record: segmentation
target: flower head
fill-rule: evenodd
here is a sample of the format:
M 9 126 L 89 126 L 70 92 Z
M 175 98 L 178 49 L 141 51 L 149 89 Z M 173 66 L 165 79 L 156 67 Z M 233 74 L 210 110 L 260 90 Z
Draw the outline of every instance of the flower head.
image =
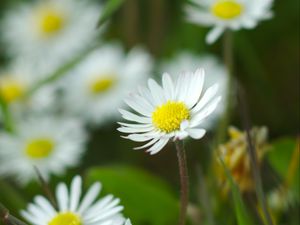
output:
M 150 148 L 146 150 L 152 154 L 158 153 L 170 140 L 183 139 L 189 136 L 195 139 L 200 139 L 205 135 L 206 131 L 200 127 L 203 122 L 216 108 L 222 97 L 215 97 L 218 89 L 217 83 L 209 88 L 202 94 L 204 79 L 204 69 L 199 69 L 194 73 L 188 72 L 180 74 L 175 83 L 174 83 L 169 74 L 165 73 L 162 78 L 162 87 L 156 83 L 153 79 L 149 79 L 148 84 L 149 89 L 140 87 L 138 93 L 130 95 L 125 101 L 136 113 L 132 113 L 122 109 L 119 110 L 123 118 L 134 123 L 126 123 L 120 122 L 121 127 L 117 129 L 124 133 L 130 133 L 124 138 L 139 142 L 149 141 L 148 143 L 135 149 Z
M 260 20 L 265 20 L 271 18 L 272 16 L 271 8 L 273 0 L 254 0 L 250 1 L 244 0 L 193 0 L 194 6 L 190 5 L 186 7 L 187 20 L 193 23 L 202 25 L 207 26 L 212 26 L 214 27 L 205 40 L 209 43 L 212 43 L 216 41 L 225 29 L 237 30 L 242 28 L 251 29 L 255 27 Z
M 218 82 L 219 87 L 218 91 L 219 95 L 223 96 L 227 96 L 227 86 L 228 78 L 227 73 L 225 67 L 221 64 L 217 58 L 212 55 L 207 54 L 203 55 L 199 55 L 184 51 L 179 53 L 175 55 L 175 57 L 170 60 L 163 63 L 160 71 L 164 71 L 170 74 L 176 74 L 177 70 L 179 72 L 189 71 L 189 70 L 193 71 L 197 69 L 200 64 L 203 67 L 206 73 L 205 81 L 204 86 L 205 89 Z M 225 109 L 224 104 L 220 104 L 211 116 L 210 116 L 200 125 L 206 129 L 212 129 L 214 126 L 217 120 L 223 113 Z
M 35 165 L 47 180 L 51 174 L 61 174 L 65 172 L 66 168 L 71 167 L 78 164 L 80 157 L 85 149 L 84 145 L 86 140 L 86 135 L 82 125 L 79 121 L 73 119 L 45 117 L 21 120 L 17 122 L 16 134 L 10 134 L 2 132 L 0 135 L 0 176 L 11 176 L 23 184 L 25 184 L 36 177 L 34 167 Z
M 123 209 L 123 207 L 119 205 L 120 200 L 115 198 L 111 195 L 108 195 L 98 200 L 96 200 L 101 188 L 101 184 L 97 182 L 92 185 L 80 201 L 82 190 L 82 180 L 80 176 L 75 176 L 71 182 L 70 193 L 65 183 L 61 183 L 57 186 L 56 193 L 56 198 L 58 205 L 58 209 L 56 210 L 47 199 L 41 196 L 36 196 L 33 203 L 29 204 L 27 209 L 20 212 L 26 220 L 34 225 L 96 225 L 124 225 L 130 225 L 130 221 L 126 221 L 120 213 Z
M 122 105 L 123 105 L 123 96 L 127 94 L 139 82 L 145 79 L 145 75 L 149 74 L 152 68 L 151 57 L 145 52 L 138 48 L 133 49 L 127 54 L 125 54 L 121 46 L 114 44 L 108 44 L 95 50 L 77 67 L 72 71 L 70 73 L 62 83 L 62 89 L 65 94 L 63 98 L 64 103 L 69 114 L 75 115 L 80 117 L 88 123 L 93 125 L 96 124 L 98 125 L 105 122 L 113 117 L 119 116 L 119 115 L 116 109 Z
M 247 140 L 246 133 L 240 131 L 234 127 L 230 127 L 228 131 L 229 131 L 230 139 L 227 143 L 219 146 L 219 150 L 225 164 L 242 192 L 246 192 L 251 191 L 255 188 L 254 183 L 251 167 L 249 155 L 247 149 Z M 256 149 L 259 163 L 261 162 L 265 154 L 268 149 L 267 138 L 267 130 L 264 126 L 260 128 L 252 128 L 251 133 L 252 139 Z M 225 174 L 223 173 L 220 165 L 217 165 L 217 171 L 220 183 L 225 189 L 223 190 L 227 191 L 229 187 L 227 181 Z
M 77 53 L 86 47 L 87 43 L 91 43 L 97 35 L 95 28 L 102 8 L 90 2 L 79 1 L 75 0 L 39 0 L 32 3 L 23 4 L 19 7 L 11 10 L 5 15 L 2 28 L 3 38 L 11 55 L 30 57 L 41 64 L 49 64 L 49 59 L 56 65 L 64 62 Z

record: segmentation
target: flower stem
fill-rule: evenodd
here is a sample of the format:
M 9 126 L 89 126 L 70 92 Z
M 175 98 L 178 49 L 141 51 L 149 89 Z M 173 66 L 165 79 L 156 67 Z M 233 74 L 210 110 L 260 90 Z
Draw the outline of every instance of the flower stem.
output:
M 187 212 L 188 203 L 189 195 L 189 189 L 188 172 L 185 149 L 182 141 L 176 140 L 175 143 L 179 167 L 180 182 L 181 186 L 180 206 L 179 225 L 185 225 Z
M 268 208 L 265 196 L 263 189 L 261 176 L 258 164 L 257 153 L 256 148 L 253 142 L 250 130 L 251 124 L 250 126 L 250 121 L 248 113 L 248 110 L 246 102 L 245 94 L 240 84 L 239 86 L 238 93 L 238 97 L 240 109 L 240 112 L 243 124 L 246 131 L 247 145 L 248 153 L 250 157 L 250 162 L 254 180 L 255 181 L 255 185 L 256 191 L 260 206 L 261 206 L 264 216 L 263 220 L 266 225 L 273 225 L 273 222 L 270 214 Z
M 223 53 L 224 63 L 226 67 L 227 77 L 228 75 L 227 86 L 227 94 L 225 97 L 225 110 L 224 115 L 220 122 L 217 135 L 217 144 L 221 143 L 224 141 L 227 128 L 230 122 L 230 119 L 232 110 L 233 102 L 235 91 L 235 81 L 233 72 L 234 72 L 233 48 L 233 40 L 232 33 L 230 30 L 226 30 L 224 35 L 223 44 Z
M 13 132 L 14 128 L 13 130 L 13 121 L 9 108 L 8 104 L 3 100 L 1 96 L 0 97 L 0 112 L 1 110 L 0 115 L 2 112 L 3 121 L 5 130 L 8 132 Z

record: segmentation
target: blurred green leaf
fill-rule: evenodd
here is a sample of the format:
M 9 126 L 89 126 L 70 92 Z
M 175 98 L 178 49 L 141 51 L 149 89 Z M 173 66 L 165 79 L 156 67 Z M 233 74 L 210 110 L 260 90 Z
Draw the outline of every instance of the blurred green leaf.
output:
M 170 188 L 160 179 L 146 172 L 141 169 L 124 166 L 118 166 L 114 167 L 102 167 L 90 169 L 87 174 L 87 180 L 89 184 L 99 180 L 103 185 L 103 189 L 106 194 L 111 193 L 121 199 L 121 204 L 125 207 L 124 212 L 125 216 L 130 217 L 132 220 L 133 224 L 169 225 L 172 224 L 176 224 L 179 207 L 177 199 L 173 196 Z
M 226 176 L 229 182 L 231 189 L 233 198 L 238 225 L 252 225 L 254 224 L 250 216 L 244 203 L 240 192 L 238 187 L 235 182 L 228 169 L 222 159 L 220 159 L 222 165 L 225 171 Z
M 299 170 L 299 146 L 297 146 L 297 142 L 296 138 L 280 138 L 272 143 L 271 149 L 267 157 L 271 165 L 286 183 L 288 186 L 289 184 L 298 196 L 299 194 L 299 175 L 300 177 Z
M 125 1 L 126 0 L 108 0 L 108 1 L 104 7 L 103 11 L 99 20 L 97 24 L 97 27 L 99 27 L 104 24 L 105 21 L 114 13 L 118 10 Z

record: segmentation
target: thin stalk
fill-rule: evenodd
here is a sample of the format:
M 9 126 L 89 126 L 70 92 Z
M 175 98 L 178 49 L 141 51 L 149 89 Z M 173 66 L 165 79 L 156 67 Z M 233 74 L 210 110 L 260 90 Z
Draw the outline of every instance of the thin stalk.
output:
M 267 204 L 263 189 L 261 176 L 258 164 L 258 161 L 256 152 L 256 148 L 253 142 L 250 131 L 250 121 L 248 113 L 244 91 L 240 87 L 238 92 L 238 96 L 240 112 L 243 124 L 246 132 L 246 136 L 248 145 L 248 153 L 250 157 L 250 162 L 252 170 L 253 176 L 255 182 L 255 186 L 258 199 L 264 215 L 264 222 L 268 225 L 273 225 L 273 222 L 270 214 L 268 210 Z
M 13 123 L 13 119 L 10 112 L 8 104 L 3 100 L 1 96 L 0 97 L 0 108 L 2 112 L 3 121 L 5 130 L 8 132 L 13 132 L 14 128 Z
M 221 143 L 225 140 L 226 130 L 230 122 L 232 109 L 235 90 L 234 68 L 233 49 L 233 36 L 231 31 L 230 30 L 226 30 L 223 39 L 223 55 L 224 63 L 226 67 L 227 77 L 228 75 L 227 84 L 227 94 L 225 97 L 225 110 L 224 115 L 220 122 L 217 135 L 217 144 Z
M 34 168 L 39 180 L 44 192 L 48 198 L 50 202 L 55 209 L 58 209 L 58 206 L 53 194 L 49 186 L 49 185 L 42 176 L 40 172 L 37 167 L 34 167 Z
M 179 167 L 180 181 L 181 186 L 180 205 L 179 225 L 185 225 L 187 212 L 188 203 L 189 195 L 189 187 L 188 172 L 186 156 L 185 150 L 182 141 L 176 140 L 175 143 Z
M 4 224 L 9 225 L 28 225 L 22 221 L 11 215 L 8 209 L 1 203 L 0 204 L 0 218 L 3 222 Z

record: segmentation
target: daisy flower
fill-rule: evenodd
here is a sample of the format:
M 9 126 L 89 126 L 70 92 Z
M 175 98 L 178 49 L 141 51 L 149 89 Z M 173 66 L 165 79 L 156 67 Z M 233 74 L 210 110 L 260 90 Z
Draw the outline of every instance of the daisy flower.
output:
M 58 209 L 55 209 L 45 197 L 41 196 L 36 196 L 33 203 L 29 204 L 27 210 L 21 211 L 22 216 L 29 222 L 34 225 L 124 225 L 130 225 L 130 220 L 126 221 L 120 213 L 124 207 L 119 205 L 120 200 L 109 195 L 97 200 L 97 198 L 101 189 L 101 184 L 98 182 L 93 184 L 89 189 L 86 194 L 81 197 L 82 193 L 82 180 L 80 176 L 75 176 L 71 183 L 69 193 L 66 183 L 59 183 L 56 190 L 56 200 L 58 204 Z
M 82 125 L 78 120 L 62 118 L 45 117 L 36 117 L 33 119 L 29 119 L 17 121 L 16 125 L 15 134 L 3 133 L 5 132 L 0 133 L 0 175 L 13 177 L 22 184 L 25 184 L 34 178 L 36 178 L 36 174 L 34 170 L 34 165 L 38 168 L 42 175 L 47 180 L 51 174 L 62 175 L 67 168 L 72 167 L 78 164 L 81 156 L 85 149 L 86 135 Z
M 47 65 L 49 58 L 56 59 L 58 63 L 71 57 L 76 53 L 84 48 L 91 43 L 97 34 L 96 26 L 98 18 L 101 13 L 101 7 L 92 3 L 78 0 L 39 0 L 32 3 L 22 5 L 17 9 L 11 9 L 5 17 L 2 26 L 3 41 L 6 43 L 9 51 L 12 55 L 22 55 L 29 56 L 40 63 L 44 59 L 43 63 Z
M 163 63 L 160 70 L 162 72 L 164 71 L 170 74 L 176 74 L 177 71 L 182 72 L 188 71 L 190 70 L 194 71 L 200 66 L 205 69 L 206 73 L 205 81 L 204 86 L 205 89 L 213 85 L 213 84 L 218 83 L 219 87 L 218 93 L 222 96 L 227 96 L 227 86 L 228 78 L 226 70 L 224 66 L 219 61 L 215 56 L 207 54 L 205 55 L 199 55 L 191 53 L 192 52 L 182 52 L 178 53 L 175 57 Z M 201 126 L 207 129 L 211 129 L 214 125 L 216 121 L 223 113 L 225 109 L 224 105 L 222 104 L 217 107 L 214 113 L 203 122 Z
M 141 49 L 134 48 L 126 55 L 120 45 L 114 44 L 108 44 L 94 51 L 76 68 L 62 81 L 64 96 L 64 104 L 69 113 L 80 117 L 90 124 L 100 124 L 111 118 L 119 115 L 116 109 L 123 104 L 123 96 L 125 95 L 142 80 L 146 78 L 144 76 L 150 73 L 152 66 L 152 61 L 149 55 Z
M 45 74 L 50 71 L 50 67 L 37 67 L 28 61 L 26 60 L 19 60 L 14 62 L 6 68 L 3 68 L 0 72 L 0 96 L 1 100 L 5 102 L 5 104 L 9 106 L 12 112 L 16 116 L 22 114 L 24 111 L 29 110 L 32 112 L 41 112 L 48 111 L 53 108 L 54 103 L 55 99 L 55 94 L 56 86 L 52 84 L 42 87 L 29 97 L 25 96 L 31 89 L 35 85 L 40 81 L 40 74 Z
M 124 138 L 139 142 L 150 141 L 137 149 L 148 148 L 147 152 L 154 155 L 158 152 L 167 144 L 170 139 L 183 139 L 189 136 L 195 139 L 201 139 L 207 131 L 200 126 L 205 120 L 216 108 L 221 99 L 221 96 L 215 97 L 219 86 L 216 84 L 207 89 L 204 93 L 202 92 L 204 81 L 204 69 L 199 69 L 194 72 L 186 72 L 179 75 L 174 83 L 169 74 L 165 73 L 162 78 L 162 87 L 156 83 L 153 79 L 148 79 L 148 85 L 149 89 L 140 87 L 138 93 L 130 95 L 125 101 L 136 113 L 120 109 L 123 118 L 134 123 L 118 123 L 122 126 L 118 130 L 124 133 L 130 133 Z
M 224 31 L 225 29 L 238 30 L 244 28 L 249 29 L 253 29 L 260 21 L 272 18 L 271 6 L 272 7 L 273 0 L 250 0 L 252 1 L 244 0 L 192 0 L 193 5 L 188 5 L 186 8 L 187 20 L 193 23 L 202 25 L 207 26 L 214 27 L 207 36 L 206 40 L 209 44 L 215 42 Z

